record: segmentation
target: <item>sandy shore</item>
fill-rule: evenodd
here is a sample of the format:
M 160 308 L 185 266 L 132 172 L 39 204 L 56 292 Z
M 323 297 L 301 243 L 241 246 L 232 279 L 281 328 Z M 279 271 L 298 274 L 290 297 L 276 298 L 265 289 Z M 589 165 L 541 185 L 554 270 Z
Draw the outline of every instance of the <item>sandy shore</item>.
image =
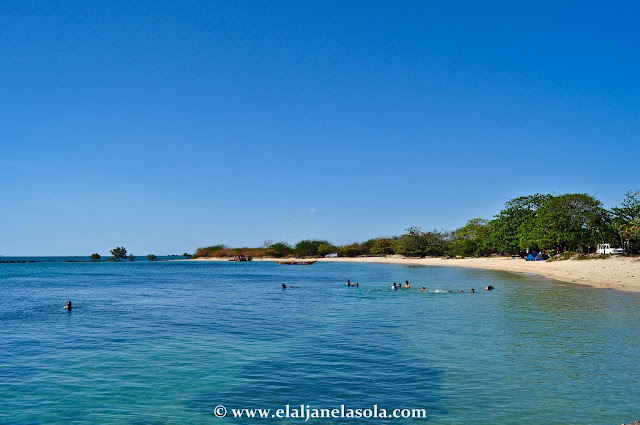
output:
M 515 273 L 536 274 L 561 281 L 596 287 L 640 292 L 640 258 L 635 258 L 614 256 L 606 259 L 570 260 L 552 262 L 536 261 L 528 261 L 506 257 L 454 259 L 431 258 L 415 259 L 398 256 L 380 257 L 337 258 L 322 258 L 317 261 L 330 262 L 362 262 L 396 264 L 431 266 L 465 267 L 505 271 Z M 188 261 L 213 261 L 221 259 L 197 259 Z M 275 261 L 271 258 L 263 258 L 262 261 Z

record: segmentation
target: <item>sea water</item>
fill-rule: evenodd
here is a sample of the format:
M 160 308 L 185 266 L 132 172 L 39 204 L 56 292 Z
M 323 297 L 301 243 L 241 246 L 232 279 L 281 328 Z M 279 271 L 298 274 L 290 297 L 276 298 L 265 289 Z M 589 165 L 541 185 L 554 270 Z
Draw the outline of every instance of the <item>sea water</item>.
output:
M 310 419 L 307 423 L 556 424 L 615 424 L 640 418 L 640 294 L 574 286 L 531 276 L 459 268 L 337 263 L 319 263 L 309 266 L 286 266 L 268 262 L 151 262 L 87 263 L 41 262 L 28 264 L 0 264 L 0 423 L 172 424 L 303 423 L 296 418 L 233 419 L 232 409 L 294 409 L 302 405 L 314 409 L 425 409 L 427 419 Z M 411 289 L 391 290 L 392 282 L 411 282 Z M 216 417 L 216 406 L 225 406 L 227 417 Z M 75 307 L 69 312 L 62 308 L 69 299 Z M 358 287 L 345 286 L 347 279 L 360 283 Z

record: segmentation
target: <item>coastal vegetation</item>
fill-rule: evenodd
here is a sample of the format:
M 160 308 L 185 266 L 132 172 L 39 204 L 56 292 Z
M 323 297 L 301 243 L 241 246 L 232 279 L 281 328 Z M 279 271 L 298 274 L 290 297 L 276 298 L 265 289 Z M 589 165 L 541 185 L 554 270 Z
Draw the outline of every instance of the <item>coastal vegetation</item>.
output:
M 156 261 L 157 258 L 156 255 L 150 254 L 148 254 L 146 258 L 150 261 Z
M 605 209 L 601 201 L 589 194 L 565 194 L 561 195 L 537 194 L 515 198 L 506 202 L 504 208 L 491 219 L 475 218 L 468 221 L 463 227 L 450 231 L 440 230 L 424 231 L 418 227 L 409 227 L 403 235 L 382 237 L 344 245 L 336 245 L 326 240 L 304 239 L 292 246 L 288 243 L 267 241 L 259 248 L 232 248 L 221 244 L 197 249 L 193 257 L 229 257 L 238 255 L 282 257 L 294 255 L 301 257 L 315 257 L 335 253 L 342 257 L 400 255 L 411 257 L 442 256 L 450 258 L 475 257 L 494 255 L 519 255 L 528 251 L 544 251 L 551 255 L 558 255 L 558 259 L 574 257 L 579 254 L 594 253 L 598 244 L 607 243 L 623 247 L 627 253 L 637 253 L 640 249 L 640 190 L 630 190 L 626 194 L 621 204 L 609 210 Z
M 116 247 L 110 251 L 112 255 L 111 260 L 114 261 L 119 261 L 127 257 L 127 252 L 125 248 L 123 247 Z
M 101 257 L 102 256 L 97 253 L 93 253 L 92 255 L 91 253 L 90 259 L 93 261 L 100 261 Z

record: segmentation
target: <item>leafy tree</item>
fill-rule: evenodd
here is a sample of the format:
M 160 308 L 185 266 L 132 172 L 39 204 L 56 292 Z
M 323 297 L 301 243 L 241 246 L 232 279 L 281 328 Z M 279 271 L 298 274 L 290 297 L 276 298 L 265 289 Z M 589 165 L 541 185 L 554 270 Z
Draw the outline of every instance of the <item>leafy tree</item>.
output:
M 602 206 L 602 202 L 587 194 L 567 194 L 552 197 L 540 208 L 527 236 L 542 249 L 554 249 L 559 252 L 577 249 L 581 246 L 594 246 L 603 241 L 610 217 L 608 213 Z
M 134 261 L 135 257 L 133 254 L 129 254 L 128 257 L 128 258 L 130 261 Z
M 390 238 L 379 238 L 374 240 L 370 249 L 370 253 L 374 255 L 389 255 L 394 254 L 394 245 L 395 241 Z
M 127 254 L 126 248 L 122 247 L 118 247 L 111 250 L 112 258 L 110 258 L 114 261 L 120 261 L 120 259 L 122 259 L 126 258 Z
M 491 221 L 490 232 L 487 236 L 488 239 L 486 243 L 494 252 L 513 253 L 528 248 L 535 248 L 535 242 L 531 240 L 530 233 L 530 229 L 539 209 L 546 203 L 551 196 L 550 195 L 537 194 L 530 196 L 525 196 L 512 199 L 507 202 L 504 209 Z
M 413 257 L 423 257 L 425 254 L 426 245 L 423 236 L 424 234 L 420 228 L 414 226 L 404 230 L 408 233 L 403 234 L 396 242 L 395 252 L 401 255 Z
M 91 257 L 90 255 L 91 260 L 95 261 L 99 261 L 101 258 L 101 256 L 97 253 L 93 253 L 92 255 L 91 253 Z
M 322 240 L 302 240 L 297 243 L 293 249 L 296 254 L 302 256 L 314 256 L 318 255 L 318 249 L 320 245 L 325 244 L 329 245 L 329 242 Z
M 614 226 L 621 240 L 621 243 L 624 247 L 624 241 L 629 240 L 632 250 L 637 250 L 640 240 L 640 189 L 627 191 L 626 195 L 620 206 L 612 208 L 613 220 Z
M 157 255 L 149 254 L 145 257 L 150 261 L 156 261 L 157 257 L 155 256 Z
M 359 255 L 363 255 L 369 253 L 365 246 L 356 242 L 343 246 L 338 249 L 338 253 L 343 257 L 355 257 Z
M 453 232 L 452 250 L 456 255 L 469 256 L 476 256 L 487 255 L 490 251 L 488 244 L 488 237 L 490 230 L 489 221 L 481 218 L 477 218 L 471 220 L 463 227 Z
M 186 252 L 182 254 L 182 256 L 188 259 L 192 258 L 192 255 Z
M 433 231 L 425 233 L 423 237 L 425 240 L 426 247 L 425 251 L 425 255 L 432 256 L 441 256 L 446 252 L 450 250 L 450 234 L 441 231 L 433 230 Z
M 276 257 L 282 257 L 290 254 L 293 252 L 292 248 L 288 243 L 284 242 L 277 242 L 279 243 L 274 243 L 270 245 L 268 249 L 269 255 Z
M 616 218 L 626 221 L 632 221 L 640 218 L 640 188 L 635 190 L 631 190 L 626 193 L 624 198 L 619 207 L 612 208 L 612 212 Z
M 337 248 L 333 245 L 327 242 L 325 242 L 318 245 L 318 254 L 322 256 L 333 253 L 337 252 Z

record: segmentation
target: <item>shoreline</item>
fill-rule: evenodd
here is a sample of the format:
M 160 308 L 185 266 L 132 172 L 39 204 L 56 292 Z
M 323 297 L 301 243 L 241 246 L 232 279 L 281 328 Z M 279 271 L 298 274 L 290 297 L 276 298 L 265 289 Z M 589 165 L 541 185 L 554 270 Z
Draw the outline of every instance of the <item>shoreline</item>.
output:
M 611 289 L 634 292 L 640 292 L 640 257 L 613 257 L 605 259 L 573 260 L 573 259 L 553 262 L 539 261 L 526 261 L 520 258 L 502 257 L 490 257 L 457 259 L 429 258 L 407 258 L 400 256 L 387 256 L 389 257 L 318 258 L 318 262 L 344 262 L 413 265 L 428 266 L 460 267 L 502 271 L 520 274 L 533 274 L 568 283 L 588 286 L 605 289 Z M 198 258 L 178 261 L 228 261 L 228 258 Z M 252 261 L 274 261 L 282 259 L 265 257 L 256 259 Z

